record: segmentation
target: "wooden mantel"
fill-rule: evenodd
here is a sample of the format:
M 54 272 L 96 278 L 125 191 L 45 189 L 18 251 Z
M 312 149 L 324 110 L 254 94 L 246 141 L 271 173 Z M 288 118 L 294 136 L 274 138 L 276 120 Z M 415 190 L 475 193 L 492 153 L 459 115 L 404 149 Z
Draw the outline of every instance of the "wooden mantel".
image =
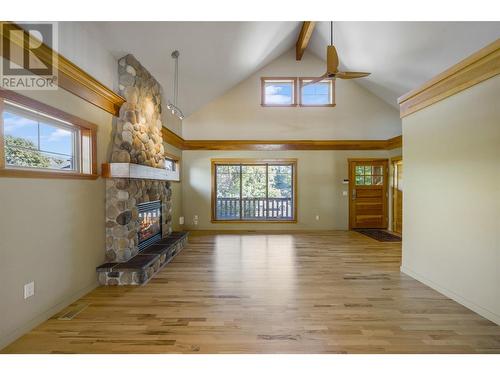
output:
M 131 163 L 102 163 L 102 177 L 107 178 L 122 178 L 143 179 L 167 181 L 180 181 L 180 176 L 178 167 L 175 171 L 169 171 L 165 169 L 152 167 Z

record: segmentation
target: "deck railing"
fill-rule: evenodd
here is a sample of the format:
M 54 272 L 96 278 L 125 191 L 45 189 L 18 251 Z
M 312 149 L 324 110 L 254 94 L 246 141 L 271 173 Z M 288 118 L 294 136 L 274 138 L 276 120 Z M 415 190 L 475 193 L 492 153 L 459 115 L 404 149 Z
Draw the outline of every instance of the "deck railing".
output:
M 277 220 L 281 219 L 288 220 L 293 220 L 293 207 L 292 198 L 242 198 L 241 200 L 238 198 L 220 198 L 218 197 L 216 201 L 216 218 L 220 220 Z

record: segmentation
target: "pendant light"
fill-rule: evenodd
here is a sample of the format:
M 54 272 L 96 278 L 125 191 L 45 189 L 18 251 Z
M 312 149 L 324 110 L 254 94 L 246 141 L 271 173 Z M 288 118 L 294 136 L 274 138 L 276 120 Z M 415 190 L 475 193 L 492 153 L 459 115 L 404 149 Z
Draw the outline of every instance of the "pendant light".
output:
M 185 117 L 184 116 L 181 110 L 177 105 L 178 95 L 179 72 L 178 62 L 179 56 L 180 55 L 178 50 L 176 50 L 172 52 L 171 57 L 174 59 L 175 63 L 174 90 L 173 88 L 174 95 L 174 99 L 173 103 L 169 101 L 168 100 L 167 108 L 171 111 L 172 115 L 176 116 L 177 117 L 181 120 Z

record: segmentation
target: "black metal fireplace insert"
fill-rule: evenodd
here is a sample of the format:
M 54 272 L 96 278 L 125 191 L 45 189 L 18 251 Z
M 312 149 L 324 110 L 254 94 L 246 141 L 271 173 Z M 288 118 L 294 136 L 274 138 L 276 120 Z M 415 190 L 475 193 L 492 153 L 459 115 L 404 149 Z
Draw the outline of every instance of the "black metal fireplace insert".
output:
M 138 242 L 138 249 L 141 251 L 162 238 L 162 229 L 161 206 L 161 201 L 154 201 L 150 202 L 137 204 L 139 221 Z

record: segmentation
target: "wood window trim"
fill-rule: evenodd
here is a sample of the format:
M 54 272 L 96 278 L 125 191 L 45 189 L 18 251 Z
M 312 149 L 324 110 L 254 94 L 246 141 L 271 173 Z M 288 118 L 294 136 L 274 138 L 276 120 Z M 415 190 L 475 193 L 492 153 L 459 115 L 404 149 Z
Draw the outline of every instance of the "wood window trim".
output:
M 313 80 L 318 78 L 316 77 L 299 77 L 298 82 L 298 90 L 297 94 L 299 102 L 299 106 L 302 107 L 309 107 L 313 108 L 322 107 L 334 107 L 336 106 L 335 99 L 335 80 L 327 80 L 330 82 L 331 98 L 332 103 L 328 104 L 316 104 L 312 105 L 308 104 L 303 104 L 302 101 L 302 89 L 304 85 L 304 81 Z
M 226 224 L 230 223 L 239 224 L 258 223 L 283 224 L 296 224 L 298 221 L 298 209 L 297 202 L 298 192 L 297 187 L 298 159 L 294 158 L 266 159 L 245 158 L 241 159 L 237 158 L 217 158 L 215 159 L 211 159 L 211 222 L 215 224 Z M 216 207 L 216 172 L 215 167 L 220 164 L 227 165 L 238 165 L 242 164 L 251 165 L 276 164 L 292 164 L 292 182 L 293 220 L 221 220 L 216 219 L 215 209 Z
M 173 160 L 176 166 L 177 176 L 178 174 L 178 179 L 175 180 L 171 180 L 171 182 L 181 182 L 181 173 L 182 175 L 181 166 L 181 157 L 171 153 L 165 152 L 164 153 L 164 158 L 167 159 Z
M 176 155 L 166 152 L 164 152 L 164 156 L 165 158 L 170 159 L 178 163 L 180 162 L 180 157 Z
M 9 90 L 0 89 L 0 177 L 42 178 L 53 179 L 97 179 L 99 176 L 97 172 L 97 125 L 53 107 L 33 99 Z M 23 169 L 5 166 L 4 135 L 3 113 L 4 105 L 4 100 L 11 101 L 47 115 L 69 122 L 83 132 L 87 133 L 91 141 L 91 174 L 72 171 L 60 171 L 37 169 Z
M 297 92 L 298 94 L 297 87 L 297 77 L 261 77 L 261 106 L 264 107 L 297 107 Z M 293 81 L 293 104 L 265 104 L 265 85 L 266 81 L 270 81 L 273 80 L 279 81 L 280 80 L 289 81 Z

